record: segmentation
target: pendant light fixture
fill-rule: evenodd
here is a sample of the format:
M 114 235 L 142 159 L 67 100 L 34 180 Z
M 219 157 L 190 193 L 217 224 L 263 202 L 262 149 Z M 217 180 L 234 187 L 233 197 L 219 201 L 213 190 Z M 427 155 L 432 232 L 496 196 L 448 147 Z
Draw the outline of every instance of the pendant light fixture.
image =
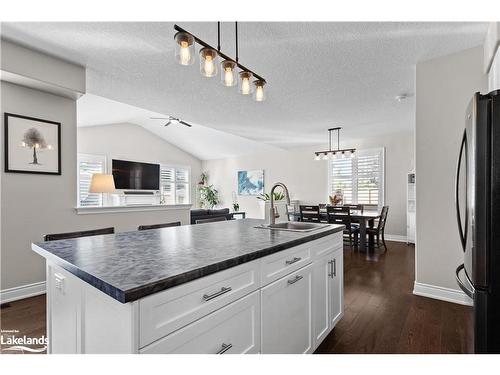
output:
M 227 87 L 231 87 L 236 85 L 238 81 L 237 81 L 235 69 L 236 67 L 236 63 L 230 60 L 224 60 L 221 64 L 221 81 L 223 85 Z
M 336 159 L 340 157 L 341 158 L 351 157 L 352 159 L 355 155 L 356 149 L 352 148 L 348 149 L 340 149 L 340 131 L 341 127 L 337 127 L 328 129 L 329 137 L 329 149 L 324 151 L 319 151 L 315 152 L 315 160 L 323 159 L 324 160 L 328 160 L 328 158 L 332 158 Z M 337 133 L 337 148 L 332 150 L 332 133 L 336 131 Z
M 223 58 L 220 64 L 221 72 L 221 83 L 227 87 L 232 87 L 238 85 L 238 91 L 243 95 L 250 95 L 255 92 L 254 101 L 261 102 L 265 100 L 264 86 L 267 81 L 261 76 L 239 63 L 238 47 L 238 23 L 235 21 L 235 46 L 236 58 L 232 59 L 221 51 L 220 44 L 220 22 L 218 22 L 218 32 L 217 37 L 218 43 L 217 50 L 205 42 L 177 25 L 173 26 L 177 32 L 174 37 L 176 42 L 175 57 L 179 64 L 184 65 L 192 65 L 194 62 L 194 44 L 197 43 L 203 47 L 199 50 L 200 62 L 200 73 L 206 77 L 213 77 L 217 75 L 219 66 L 218 59 Z
M 261 80 L 257 80 L 253 82 L 255 86 L 254 100 L 258 102 L 261 102 L 265 100 L 265 95 L 264 86 L 266 83 L 266 82 Z
M 213 77 L 217 75 L 217 57 L 218 55 L 216 50 L 209 48 L 204 47 L 200 51 L 200 72 L 203 76 L 208 77 Z
M 186 66 L 194 64 L 194 37 L 188 33 L 184 32 L 177 32 L 174 37 L 176 42 L 175 49 L 175 57 L 178 63 Z

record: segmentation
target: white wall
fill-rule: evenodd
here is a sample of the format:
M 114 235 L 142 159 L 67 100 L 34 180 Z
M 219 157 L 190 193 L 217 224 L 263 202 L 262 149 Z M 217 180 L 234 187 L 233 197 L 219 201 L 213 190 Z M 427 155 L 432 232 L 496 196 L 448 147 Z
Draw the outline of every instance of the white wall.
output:
M 77 134 L 77 148 L 79 153 L 105 155 L 109 165 L 112 158 L 157 163 L 161 163 L 182 166 L 187 166 L 191 168 L 191 202 L 196 205 L 196 185 L 199 179 L 201 172 L 201 161 L 188 153 L 178 148 L 146 130 L 140 126 L 126 123 L 98 126 L 78 127 Z M 110 167 L 108 164 L 108 172 Z
M 279 181 L 284 183 L 288 186 L 292 199 L 313 203 L 326 203 L 328 199 L 328 174 L 326 161 L 315 161 L 313 152 L 319 149 L 324 149 L 324 145 L 315 147 L 300 148 L 284 151 L 254 154 L 240 157 L 206 161 L 203 162 L 203 169 L 209 173 L 209 183 L 213 184 L 219 190 L 225 207 L 232 207 L 232 191 L 237 192 L 237 171 L 242 170 L 264 169 L 265 191 L 268 193 L 273 183 Z M 391 235 L 406 236 L 406 174 L 414 168 L 414 141 L 411 133 L 403 133 L 367 139 L 353 140 L 346 143 L 346 147 L 366 148 L 385 147 L 385 158 L 386 162 L 385 175 L 385 203 L 390 206 L 386 232 Z M 240 205 L 240 210 L 247 212 L 248 217 L 262 218 L 262 210 L 256 197 L 236 196 Z
M 12 294 L 23 293 L 24 289 L 11 291 L 15 288 L 37 283 L 37 286 L 30 289 L 36 292 L 42 290 L 45 277 L 45 261 L 31 250 L 31 242 L 41 241 L 44 234 L 114 226 L 117 231 L 135 230 L 139 224 L 148 224 L 175 221 L 179 220 L 185 224 L 189 223 L 189 209 L 175 210 L 79 215 L 75 211 L 77 196 L 77 145 L 76 104 L 75 100 L 7 82 L 1 81 L 1 116 L 7 112 L 61 122 L 62 172 L 61 176 L 14 173 L 5 173 L 3 167 L 1 173 L 1 242 L 0 257 L 1 269 L 0 288 L 3 297 L 6 290 Z M 54 70 L 74 74 L 85 74 L 84 70 L 65 67 L 66 62 L 45 56 L 33 51 L 29 55 L 34 69 L 29 73 L 32 79 L 37 79 L 37 72 Z M 17 66 L 2 41 L 2 68 L 5 61 Z M 82 83 L 81 77 L 66 77 L 67 87 L 71 87 L 72 82 Z M 162 141 L 161 145 L 172 154 L 180 155 Z M 4 143 L 3 141 L 4 127 L 2 123 L 1 130 L 2 138 L 0 142 L 2 159 Z M 25 60 L 22 65 L 29 68 Z M 139 149 L 145 145 L 135 145 Z M 51 76 L 44 73 L 43 78 Z M 75 87 L 76 92 L 82 87 Z M 60 84 L 60 80 L 54 83 Z
M 417 206 L 416 215 L 417 224 L 416 257 L 416 282 L 454 290 L 458 289 L 454 276 L 455 268 L 464 261 L 460 245 L 455 214 L 454 195 L 454 182 L 458 152 L 465 123 L 465 113 L 468 103 L 475 92 L 486 90 L 486 77 L 483 71 L 483 47 L 476 47 L 462 52 L 419 63 L 416 70 L 416 199 Z

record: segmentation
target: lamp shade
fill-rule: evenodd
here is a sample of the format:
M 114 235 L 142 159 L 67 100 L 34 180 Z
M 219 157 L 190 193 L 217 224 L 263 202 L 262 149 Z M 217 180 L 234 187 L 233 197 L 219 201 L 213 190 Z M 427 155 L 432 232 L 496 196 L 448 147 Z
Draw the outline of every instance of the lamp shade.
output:
M 115 193 L 115 186 L 113 176 L 109 174 L 93 174 L 92 177 L 90 186 L 89 191 L 91 193 Z

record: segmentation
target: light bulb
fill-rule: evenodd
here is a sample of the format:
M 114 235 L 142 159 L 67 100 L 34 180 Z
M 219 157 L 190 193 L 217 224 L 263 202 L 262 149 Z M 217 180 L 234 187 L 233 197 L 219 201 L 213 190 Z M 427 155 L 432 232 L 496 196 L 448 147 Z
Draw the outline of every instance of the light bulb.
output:
M 175 55 L 176 59 L 178 63 L 185 66 L 192 65 L 194 62 L 194 55 L 193 57 L 194 49 L 194 37 L 187 33 L 183 32 L 179 32 L 175 34 L 174 38 L 176 42 Z
M 315 156 L 314 160 L 318 161 L 319 159 L 320 161 L 320 157 L 319 154 L 315 154 Z
M 262 80 L 257 80 L 254 82 L 256 90 L 255 88 L 254 100 L 258 102 L 261 102 L 265 100 L 265 95 L 264 86 L 266 82 Z
M 205 74 L 208 76 L 212 76 L 213 74 L 215 69 L 215 65 L 212 59 L 212 56 L 206 56 L 205 59 L 204 66 Z
M 351 156 L 350 154 L 351 158 L 354 158 L 355 154 L 355 152 L 353 151 L 351 151 Z
M 237 84 L 237 80 L 235 78 L 235 71 L 236 63 L 233 61 L 229 60 L 225 60 L 221 62 L 221 81 L 224 86 L 229 87 L 235 86 Z
M 342 151 L 342 158 L 345 158 L 345 153 L 346 152 Z
M 217 68 L 216 64 L 217 52 L 216 50 L 209 48 L 202 48 L 200 51 L 200 72 L 203 76 L 208 77 L 214 77 L 217 73 Z
M 242 95 L 249 95 L 253 93 L 253 86 L 251 81 L 252 75 L 252 73 L 247 71 L 243 71 L 239 73 L 240 78 L 239 91 Z
M 23 141 L 22 140 L 21 145 L 22 147 L 26 147 L 26 143 Z
M 247 95 L 250 94 L 250 83 L 249 78 L 243 78 L 242 77 L 241 92 L 243 95 Z
M 227 86 L 233 86 L 234 84 L 234 79 L 232 70 L 230 67 L 226 67 L 224 70 L 224 84 Z
M 324 153 L 323 158 L 323 160 L 328 160 L 328 154 L 326 153 Z
M 180 47 L 180 64 L 183 65 L 189 65 L 191 59 L 191 55 L 188 43 L 187 41 L 182 41 Z

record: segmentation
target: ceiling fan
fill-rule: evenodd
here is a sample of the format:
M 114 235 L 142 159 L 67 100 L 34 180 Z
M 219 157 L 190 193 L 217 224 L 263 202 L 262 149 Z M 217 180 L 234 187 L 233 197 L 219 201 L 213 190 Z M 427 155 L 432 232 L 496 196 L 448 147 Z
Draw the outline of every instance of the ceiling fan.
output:
M 188 127 L 192 127 L 192 125 L 186 122 L 181 120 L 181 119 L 170 116 L 166 117 L 152 117 L 149 119 L 162 120 L 167 120 L 167 121 L 164 125 L 165 127 L 170 125 L 173 124 L 173 125 L 180 124 L 184 125 Z

